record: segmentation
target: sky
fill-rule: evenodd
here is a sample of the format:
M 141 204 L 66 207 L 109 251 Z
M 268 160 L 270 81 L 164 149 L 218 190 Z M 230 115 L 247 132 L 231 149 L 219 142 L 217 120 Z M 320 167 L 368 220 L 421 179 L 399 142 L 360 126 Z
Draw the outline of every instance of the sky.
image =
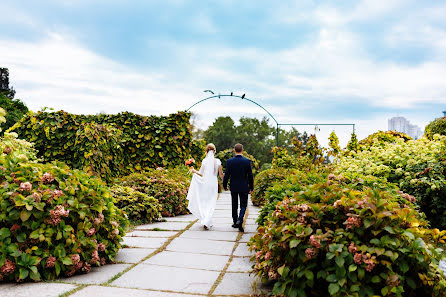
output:
M 387 120 L 394 116 L 404 116 L 422 129 L 433 119 L 441 116 L 446 107 L 446 2 L 434 0 L 424 1 L 387 0 L 329 1 L 250 1 L 122 0 L 0 0 L 0 67 L 9 67 L 11 84 L 17 92 L 16 96 L 34 111 L 47 107 L 70 112 L 90 114 L 129 111 L 144 115 L 165 115 L 186 109 L 210 94 L 202 91 L 209 89 L 216 94 L 244 94 L 267 109 L 279 123 L 354 123 L 360 139 L 378 130 L 387 130 Z M 199 127 L 206 128 L 219 116 L 231 116 L 236 120 L 242 116 L 261 118 L 268 115 L 253 103 L 236 98 L 206 100 L 192 109 Z M 350 126 L 320 126 L 316 131 L 321 143 L 334 129 L 345 146 L 351 132 Z M 305 126 L 308 133 L 314 133 L 315 126 Z

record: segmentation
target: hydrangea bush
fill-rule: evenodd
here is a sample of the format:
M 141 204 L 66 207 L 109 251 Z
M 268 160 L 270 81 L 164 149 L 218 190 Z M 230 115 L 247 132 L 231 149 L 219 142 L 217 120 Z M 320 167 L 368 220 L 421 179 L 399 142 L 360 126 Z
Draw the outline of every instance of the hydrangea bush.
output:
M 286 177 L 292 174 L 295 170 L 291 169 L 279 168 L 272 168 L 260 172 L 256 176 L 254 180 L 254 189 L 251 198 L 253 205 L 258 206 L 262 206 L 265 202 L 265 194 L 268 188 L 269 188 L 276 182 L 286 179 Z
M 169 169 L 159 168 L 129 175 L 116 181 L 117 184 L 129 187 L 135 190 L 143 193 L 158 200 L 161 206 L 161 212 L 162 216 L 167 217 L 175 216 L 189 213 L 187 209 L 187 193 L 190 182 L 190 175 L 187 174 L 187 167 L 177 167 L 179 168 Z
M 122 212 L 114 205 L 112 196 L 104 183 L 84 172 L 70 169 L 64 164 L 58 162 L 43 164 L 33 161 L 34 152 L 30 150 L 31 144 L 18 140 L 14 140 L 14 135 L 6 135 L 6 140 L 0 141 L 3 148 L 0 157 L 0 280 L 20 282 L 31 279 L 35 281 L 55 279 L 57 277 L 89 272 L 92 266 L 99 266 L 113 261 L 118 251 L 127 222 Z
M 295 192 L 291 191 L 277 204 L 275 210 L 267 216 L 264 225 L 259 227 L 256 234 L 249 243 L 250 249 L 256 252 L 253 258 L 255 272 L 265 280 L 271 280 L 275 282 L 273 294 L 285 296 L 443 296 L 446 291 L 446 281 L 438 268 L 439 251 L 435 246 L 446 239 L 446 231 L 425 229 L 428 225 L 419 212 L 412 207 L 413 196 L 406 194 L 362 186 L 358 183 L 345 184 L 342 177 L 330 175 L 326 181 L 303 187 L 298 185 Z
M 125 187 L 116 185 L 111 188 L 112 195 L 116 206 L 124 211 L 130 221 L 137 224 L 146 223 L 150 223 L 161 219 L 161 206 L 156 198 L 151 197 L 146 194 L 135 190 L 129 187 Z
M 427 125 L 425 129 L 425 134 L 428 139 L 433 139 L 433 138 L 435 134 L 446 135 L 446 117 L 442 117 L 434 120 Z
M 415 141 L 410 140 L 405 142 L 404 139 L 397 138 L 394 143 L 376 143 L 369 148 L 369 150 L 361 151 L 351 155 L 342 157 L 336 172 L 354 177 L 359 176 L 369 175 L 377 177 L 396 185 L 403 191 L 415 196 L 420 207 L 434 227 L 446 229 L 446 191 L 446 136 L 442 136 L 436 135 L 433 140 L 422 138 Z

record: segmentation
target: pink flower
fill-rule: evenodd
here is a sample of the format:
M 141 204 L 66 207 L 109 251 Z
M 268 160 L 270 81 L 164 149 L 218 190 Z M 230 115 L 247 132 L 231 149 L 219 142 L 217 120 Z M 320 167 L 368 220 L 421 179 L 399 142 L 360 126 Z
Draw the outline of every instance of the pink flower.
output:
M 262 254 L 262 253 L 263 252 L 259 251 L 257 252 L 256 253 L 256 259 L 260 260 L 259 259 L 261 258 Z
M 0 267 L 0 274 L 3 275 L 7 275 L 14 272 L 16 268 L 16 267 L 15 263 L 10 260 L 6 259 L 6 260 L 3 266 Z
M 103 256 L 103 258 L 100 258 L 100 263 L 101 265 L 105 265 L 106 264 L 106 260 Z
M 69 213 L 69 210 L 65 210 L 63 205 L 57 205 L 53 208 L 55 209 L 50 210 L 50 215 L 51 217 L 49 221 L 50 224 L 55 225 L 59 224 L 61 221 L 61 217 L 68 217 Z
M 80 255 L 78 254 L 72 254 L 70 258 L 71 258 L 72 261 L 74 266 L 80 262 Z
M 368 259 L 367 260 L 363 261 L 367 264 L 366 269 L 369 273 L 370 272 L 374 269 L 375 265 L 376 264 L 372 261 L 374 260 Z
M 42 177 L 41 181 L 43 182 L 41 183 L 47 184 L 53 182 L 55 178 L 54 177 L 53 175 L 47 172 L 48 173 L 45 173 Z
M 51 268 L 55 266 L 56 258 L 56 257 L 50 255 L 47 259 L 47 261 L 45 267 L 46 268 Z
M 338 201 L 335 201 L 333 205 L 336 209 L 340 207 L 342 202 L 341 200 L 336 200 Z
M 89 231 L 87 232 L 87 236 L 93 236 L 94 235 L 96 231 L 95 228 L 93 228 L 89 229 Z
M 311 234 L 310 239 L 309 241 L 312 246 L 316 248 L 321 248 L 321 244 L 320 244 L 319 240 L 316 239 L 316 236 L 312 235 Z
M 354 262 L 357 264 L 361 264 L 362 262 L 362 254 L 360 253 L 356 253 L 354 256 Z
M 53 191 L 53 197 L 57 198 L 63 195 L 65 193 L 61 190 L 56 189 L 56 190 Z
M 317 254 L 317 250 L 313 248 L 308 248 L 305 250 L 306 258 L 309 259 L 310 259 L 314 258 Z
M 91 269 L 91 265 L 88 263 L 84 263 L 84 266 L 82 268 L 82 272 L 87 273 L 89 273 Z
M 112 232 L 113 235 L 119 235 L 119 230 L 118 229 L 114 229 Z
M 355 227 L 360 227 L 362 223 L 360 218 L 351 216 L 352 217 L 349 217 L 345 223 L 347 225 L 347 229 L 349 229 Z
M 265 255 L 265 259 L 267 262 L 270 258 L 271 260 L 272 255 L 270 251 L 268 251 Z
M 95 264 L 100 261 L 100 258 L 97 250 L 96 250 L 94 251 L 93 251 L 91 260 L 90 262 L 91 264 Z
M 30 192 L 32 189 L 32 184 L 29 182 L 24 182 L 26 183 L 21 182 L 19 188 L 20 191 L 25 191 Z
M 353 254 L 357 252 L 357 248 L 353 242 L 349 245 L 348 249 L 349 253 L 352 253 Z
M 105 251 L 106 246 L 105 245 L 104 243 L 100 243 L 99 245 L 98 243 L 98 251 L 102 251 L 101 252 Z
M 269 270 L 268 275 L 268 276 L 271 280 L 275 280 L 279 278 L 279 274 L 275 271 L 273 269 Z
M 116 228 L 119 226 L 117 222 L 116 221 L 112 221 L 111 224 L 113 226 Z

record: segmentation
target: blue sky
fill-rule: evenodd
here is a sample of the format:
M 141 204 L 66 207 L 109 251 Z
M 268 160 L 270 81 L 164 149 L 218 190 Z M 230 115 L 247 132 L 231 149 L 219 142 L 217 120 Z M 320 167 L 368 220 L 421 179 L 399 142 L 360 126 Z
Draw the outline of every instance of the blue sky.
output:
M 108 1 L 64 0 L 18 1 L 0 0 L 2 15 L 0 22 L 0 66 L 9 68 L 11 81 L 21 99 L 34 111 L 46 106 L 77 113 L 118 112 L 126 110 L 142 114 L 167 114 L 185 109 L 204 96 L 203 90 L 211 88 L 214 92 L 243 94 L 265 106 L 281 122 L 356 123 L 360 139 L 379 129 L 387 129 L 387 118 L 399 115 L 422 127 L 446 109 L 446 21 L 446 3 L 442 1 L 365 0 L 359 1 L 199 1 L 168 0 L 160 1 Z M 219 115 L 263 117 L 264 113 L 253 105 L 232 98 L 196 106 L 197 124 L 205 128 Z M 350 131 L 335 128 L 345 142 Z M 323 139 L 333 128 L 329 127 L 319 133 Z

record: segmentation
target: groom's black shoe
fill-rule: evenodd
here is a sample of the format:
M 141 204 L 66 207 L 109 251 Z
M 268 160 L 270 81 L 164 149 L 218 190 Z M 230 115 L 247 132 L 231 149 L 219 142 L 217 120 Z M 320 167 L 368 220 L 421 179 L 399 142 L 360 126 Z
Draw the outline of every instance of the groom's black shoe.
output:
M 232 226 L 232 228 L 237 228 L 240 226 L 236 223 L 235 222 Z
M 237 226 L 240 232 L 244 232 L 243 223 L 244 222 L 238 222 L 234 225 L 238 225 Z

